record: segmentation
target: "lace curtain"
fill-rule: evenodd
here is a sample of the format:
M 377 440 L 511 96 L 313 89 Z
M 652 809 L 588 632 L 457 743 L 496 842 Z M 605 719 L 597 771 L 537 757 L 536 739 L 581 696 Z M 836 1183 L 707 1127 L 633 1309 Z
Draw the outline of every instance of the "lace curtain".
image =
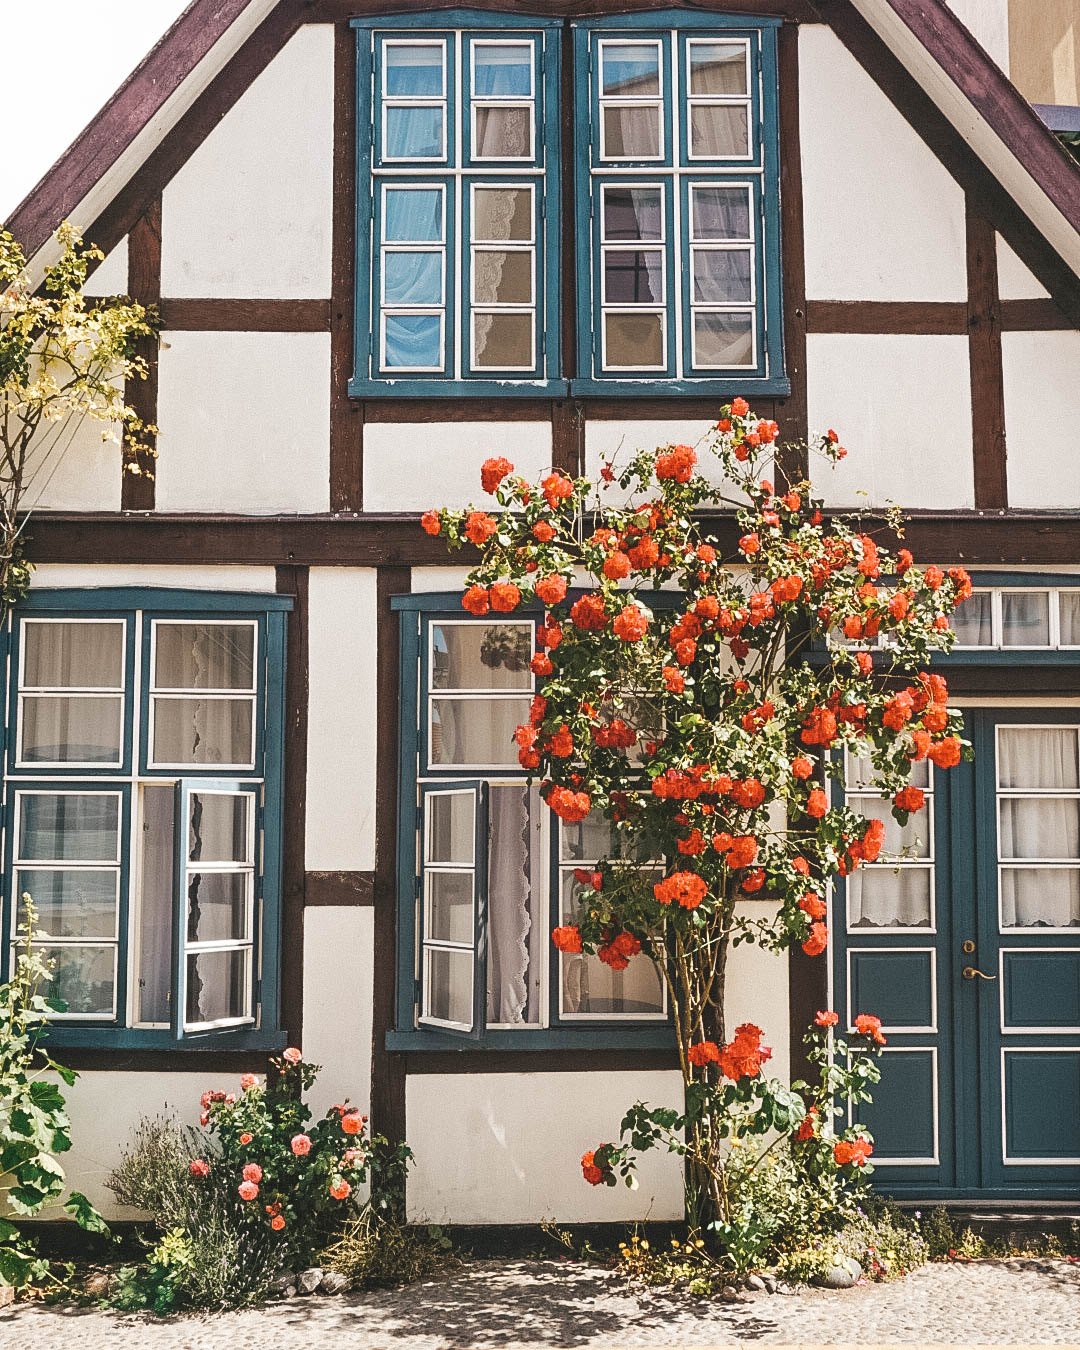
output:
M 1040 790 L 1040 796 L 999 797 L 999 856 L 1003 859 L 1019 859 L 1046 862 L 1046 866 L 1012 867 L 1005 863 L 1000 870 L 1001 909 L 1003 927 L 1068 927 L 1080 925 L 1080 870 L 1074 867 L 1053 867 L 1053 861 L 1080 860 L 1080 801 L 1075 797 L 1053 796 L 1054 791 L 1071 791 L 1080 787 L 1076 729 L 1067 727 L 1001 728 L 998 744 L 998 787 L 1003 795 L 1010 789 Z

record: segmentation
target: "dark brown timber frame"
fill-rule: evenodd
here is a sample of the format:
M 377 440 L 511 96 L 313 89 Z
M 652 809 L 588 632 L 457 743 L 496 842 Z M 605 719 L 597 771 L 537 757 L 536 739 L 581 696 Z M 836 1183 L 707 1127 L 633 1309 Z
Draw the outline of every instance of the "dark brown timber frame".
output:
M 149 307 L 157 307 L 160 301 L 162 204 L 160 195 L 155 198 L 136 222 L 128 237 L 128 291 L 131 298 Z M 121 504 L 122 510 L 153 511 L 155 503 L 155 460 L 152 454 L 133 450 L 125 443 L 123 454 Z M 136 354 L 147 362 L 147 377 L 143 380 L 129 380 L 125 387 L 125 400 L 145 426 L 156 425 L 158 400 L 158 341 L 153 338 L 140 338 L 136 345 Z M 157 437 L 146 437 L 152 448 Z

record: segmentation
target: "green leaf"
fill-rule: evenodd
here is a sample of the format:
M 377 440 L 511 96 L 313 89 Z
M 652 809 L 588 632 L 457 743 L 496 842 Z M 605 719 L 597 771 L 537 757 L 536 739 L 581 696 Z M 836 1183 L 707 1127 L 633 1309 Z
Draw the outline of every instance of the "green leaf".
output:
M 83 1193 L 73 1190 L 63 1207 L 64 1211 L 70 1214 L 78 1225 L 86 1231 L 106 1234 L 110 1232 L 107 1224 L 90 1201 Z

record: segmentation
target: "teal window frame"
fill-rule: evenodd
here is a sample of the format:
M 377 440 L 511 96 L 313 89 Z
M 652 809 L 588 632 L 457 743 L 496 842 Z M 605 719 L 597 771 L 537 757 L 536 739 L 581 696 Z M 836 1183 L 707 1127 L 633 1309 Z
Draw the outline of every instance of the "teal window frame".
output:
M 3 750 L 4 892 L 0 979 L 9 977 L 16 920 L 14 889 L 15 834 L 14 815 L 17 794 L 28 792 L 117 792 L 121 795 L 120 870 L 116 948 L 115 1009 L 111 1016 L 82 1015 L 75 1021 L 60 1016 L 50 1023 L 50 1045 L 126 1049 L 279 1049 L 286 1042 L 280 1027 L 281 896 L 286 620 L 293 598 L 273 593 L 212 592 L 147 588 L 33 590 L 12 609 L 2 634 L 9 667 L 8 701 Z M 241 1024 L 185 1029 L 176 992 L 181 986 L 185 946 L 180 853 L 188 831 L 178 828 L 173 893 L 170 1026 L 132 1026 L 132 982 L 137 977 L 130 959 L 134 928 L 135 876 L 133 813 L 139 786 L 163 780 L 175 783 L 178 809 L 198 790 L 234 790 L 255 795 L 254 877 L 251 895 L 251 1019 Z M 122 619 L 126 633 L 122 763 L 92 768 L 42 767 L 17 763 L 21 633 L 26 621 L 45 618 L 79 621 L 89 618 Z M 148 763 L 151 633 L 155 621 L 254 622 L 258 636 L 253 722 L 254 763 L 237 770 L 214 764 L 167 768 Z
M 473 1025 L 456 1031 L 419 1024 L 421 970 L 417 958 L 424 939 L 419 911 L 422 826 L 421 797 L 431 789 L 478 790 L 476 772 L 464 767 L 428 768 L 424 691 L 426 687 L 428 625 L 443 620 L 466 621 L 460 606 L 460 592 L 401 595 L 392 598 L 392 607 L 399 617 L 401 671 L 397 864 L 398 920 L 395 1027 L 386 1033 L 386 1048 L 399 1051 L 504 1050 L 674 1049 L 675 1037 L 671 1015 L 635 1021 L 633 1016 L 563 1020 L 560 1016 L 560 963 L 549 955 L 547 970 L 548 1025 L 518 1029 L 488 1028 L 482 1024 L 487 984 L 484 976 L 483 885 L 478 888 L 476 904 L 481 926 L 475 944 Z M 550 928 L 560 923 L 558 831 L 551 829 L 549 859 L 549 903 L 546 913 Z M 529 774 L 515 765 L 486 775 L 526 783 Z M 543 613 L 537 605 L 523 606 L 509 619 L 536 621 Z
M 526 396 L 566 394 L 566 383 L 560 376 L 557 336 L 560 330 L 559 257 L 560 235 L 560 20 L 466 9 L 353 18 L 357 49 L 357 155 L 356 308 L 354 368 L 348 391 L 352 397 L 481 395 Z M 477 313 L 532 313 L 532 366 L 497 368 L 477 365 L 474 353 L 474 255 L 481 251 L 471 239 L 473 189 L 501 184 L 532 190 L 532 240 L 520 242 L 532 259 L 531 301 L 503 310 L 475 301 Z M 532 156 L 499 160 L 476 157 L 473 144 L 474 114 L 508 96 L 473 94 L 473 54 L 483 43 L 533 43 L 532 95 L 520 99 L 531 106 Z M 430 97 L 415 96 L 411 103 L 393 94 L 385 76 L 387 47 L 402 42 L 443 46 L 443 82 Z M 386 192 L 398 188 L 440 191 L 442 225 L 437 236 L 405 242 L 387 236 Z M 439 301 L 415 305 L 386 300 L 386 259 L 394 253 L 439 256 L 442 276 Z M 440 108 L 443 125 L 442 153 L 428 158 L 391 157 L 387 153 L 387 117 L 396 110 Z M 441 317 L 440 359 L 414 368 L 386 366 L 383 358 L 387 322 L 426 319 Z

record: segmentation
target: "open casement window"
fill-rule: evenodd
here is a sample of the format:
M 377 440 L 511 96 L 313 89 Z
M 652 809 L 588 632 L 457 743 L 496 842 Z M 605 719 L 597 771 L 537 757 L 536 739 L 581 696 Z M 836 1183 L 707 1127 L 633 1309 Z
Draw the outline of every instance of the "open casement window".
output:
M 453 781 L 421 790 L 420 938 L 419 1023 L 479 1040 L 485 1023 L 487 948 L 488 784 L 478 781 Z

